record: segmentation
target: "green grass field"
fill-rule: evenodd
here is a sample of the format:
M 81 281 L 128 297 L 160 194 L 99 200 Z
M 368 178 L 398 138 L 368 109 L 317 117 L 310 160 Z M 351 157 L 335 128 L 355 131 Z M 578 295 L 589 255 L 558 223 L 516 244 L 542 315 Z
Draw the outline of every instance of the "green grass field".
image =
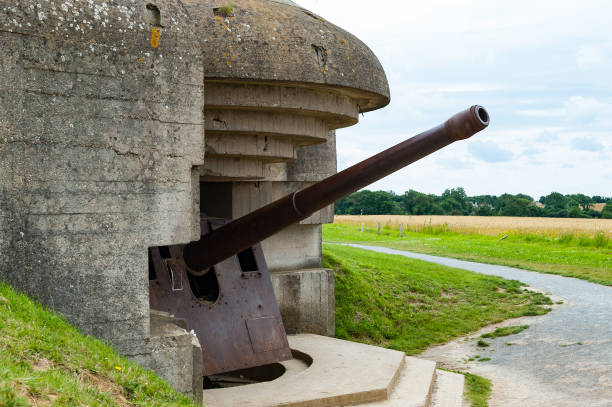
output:
M 472 407 L 488 407 L 487 401 L 491 394 L 491 381 L 485 378 L 473 374 L 465 373 L 465 385 L 466 389 L 465 394 L 466 398 L 470 401 Z
M 323 226 L 323 236 L 325 242 L 350 242 L 384 246 L 391 248 L 449 257 L 486 263 L 505 265 L 535 271 L 579 278 L 606 285 L 612 285 L 612 249 L 609 242 L 604 237 L 578 238 L 568 235 L 553 239 L 544 235 L 530 234 L 513 234 L 501 236 L 490 236 L 475 234 L 463 234 L 447 231 L 441 227 L 428 229 L 421 232 L 406 232 L 399 238 L 397 230 L 383 229 L 380 236 L 375 228 L 366 228 L 361 233 L 359 226 L 332 224 Z
M 150 372 L 120 356 L 112 349 L 96 339 L 83 336 L 60 317 L 36 304 L 23 295 L 16 293 L 0 281 L 0 407 L 42 406 L 126 406 L 130 405 L 153 406 L 197 406 L 191 400 L 177 393 L 166 383 Z
M 420 353 L 431 345 L 440 344 L 475 331 L 487 325 L 510 318 L 531 315 L 538 315 L 548 312 L 551 300 L 542 294 L 523 291 L 519 282 L 442 266 L 401 256 L 382 254 L 341 245 L 327 244 L 323 246 L 323 266 L 335 270 L 336 316 L 336 337 L 401 350 L 410 355 Z M 491 390 L 491 381 L 478 376 L 466 374 L 465 396 L 474 407 L 486 407 Z
M 475 331 L 484 326 L 510 318 L 528 315 L 539 315 L 547 312 L 551 301 L 543 295 L 521 290 L 520 282 L 437 265 L 400 256 L 389 255 L 338 245 L 325 245 L 323 250 L 325 267 L 336 270 L 336 337 L 382 346 L 403 351 L 410 355 L 421 352 L 431 345 L 440 344 Z

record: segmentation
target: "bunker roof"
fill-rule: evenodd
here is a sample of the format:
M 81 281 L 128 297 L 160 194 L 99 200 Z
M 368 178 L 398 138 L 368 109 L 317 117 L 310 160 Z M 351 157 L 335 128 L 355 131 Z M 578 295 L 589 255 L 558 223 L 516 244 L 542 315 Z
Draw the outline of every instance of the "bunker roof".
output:
M 363 112 L 381 108 L 390 102 L 389 88 L 386 76 L 378 59 L 366 45 L 353 35 L 294 3 L 286 0 L 238 0 L 230 2 L 215 0 L 183 0 L 201 35 L 206 81 L 286 82 L 297 86 L 318 87 L 348 95 L 359 101 L 359 110 Z

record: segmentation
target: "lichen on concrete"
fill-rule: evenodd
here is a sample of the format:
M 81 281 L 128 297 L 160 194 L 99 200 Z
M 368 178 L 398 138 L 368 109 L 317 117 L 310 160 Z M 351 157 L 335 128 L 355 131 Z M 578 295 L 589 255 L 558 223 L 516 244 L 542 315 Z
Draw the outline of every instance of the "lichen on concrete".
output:
M 185 11 L 179 1 L 159 1 L 160 27 L 155 27 L 146 1 L 121 0 L 110 3 L 98 0 L 1 1 L 0 6 L 0 48 L 3 52 L 0 68 L 0 277 L 63 314 L 84 332 L 109 340 L 120 347 L 125 341 L 149 338 L 147 247 L 191 241 L 198 235 L 197 212 L 198 183 L 193 181 L 193 167 L 203 163 L 203 84 L 202 61 Z M 151 33 L 158 29 L 157 48 L 151 45 Z

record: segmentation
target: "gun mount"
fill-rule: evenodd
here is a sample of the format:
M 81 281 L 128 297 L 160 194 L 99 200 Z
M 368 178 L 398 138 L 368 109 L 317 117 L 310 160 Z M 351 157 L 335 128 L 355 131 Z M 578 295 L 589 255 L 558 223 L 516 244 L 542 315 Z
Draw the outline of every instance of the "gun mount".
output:
M 151 308 L 167 312 L 186 320 L 188 328 L 197 334 L 203 349 L 203 375 L 210 375 L 262 365 L 289 359 L 291 355 L 260 242 L 288 226 L 306 218 L 318 210 L 456 141 L 468 138 L 487 127 L 489 123 L 489 115 L 483 107 L 476 105 L 453 116 L 442 124 L 407 140 L 307 188 L 299 190 L 238 219 L 231 221 L 203 217 L 201 221 L 202 239 L 189 244 L 150 249 L 150 296 Z

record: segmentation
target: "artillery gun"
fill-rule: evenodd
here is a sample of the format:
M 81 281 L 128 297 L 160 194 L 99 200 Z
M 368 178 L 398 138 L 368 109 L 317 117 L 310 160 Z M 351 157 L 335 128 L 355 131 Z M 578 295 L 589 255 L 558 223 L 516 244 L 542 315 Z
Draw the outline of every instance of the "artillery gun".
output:
M 187 329 L 195 332 L 201 344 L 203 353 L 203 375 L 207 376 L 249 368 L 286 360 L 292 357 L 260 242 L 288 226 L 305 219 L 318 210 L 456 141 L 469 138 L 489 125 L 489 115 L 483 107 L 476 105 L 456 114 L 440 125 L 407 140 L 309 187 L 286 196 L 236 220 L 213 218 L 201 215 L 201 240 L 184 245 L 152 248 L 149 253 L 150 271 L 150 301 L 152 309 L 167 312 L 186 321 Z

